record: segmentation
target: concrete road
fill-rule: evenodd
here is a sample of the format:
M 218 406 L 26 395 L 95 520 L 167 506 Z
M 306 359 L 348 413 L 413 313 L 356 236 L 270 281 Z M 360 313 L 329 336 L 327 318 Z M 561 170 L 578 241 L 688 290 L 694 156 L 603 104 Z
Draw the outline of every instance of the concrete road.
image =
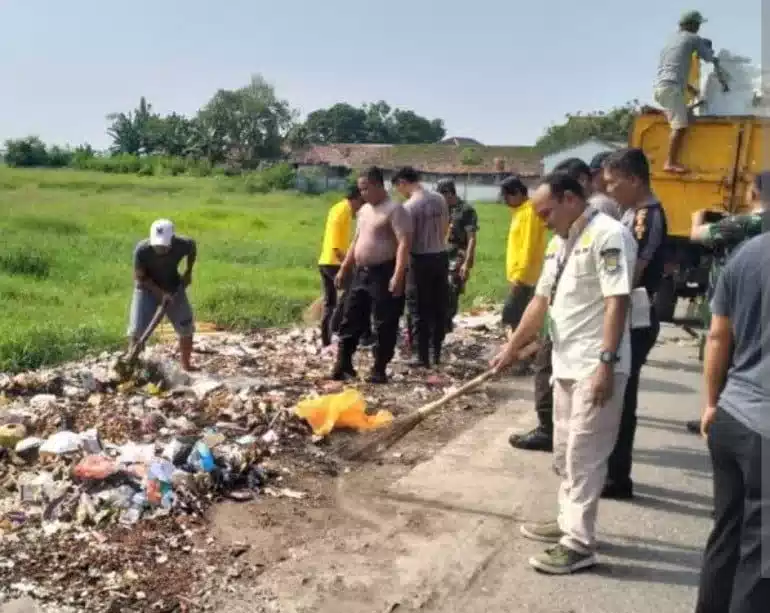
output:
M 511 430 L 535 424 L 530 402 L 517 402 L 501 410 L 449 445 L 441 454 L 416 469 L 392 488 L 394 494 L 458 510 L 465 509 L 489 518 L 513 517 L 516 523 L 507 526 L 473 572 L 467 575 L 467 584 L 434 602 L 427 610 L 444 612 L 501 611 L 556 613 L 633 613 L 640 612 L 690 613 L 693 609 L 702 550 L 711 525 L 711 497 L 710 462 L 703 440 L 685 431 L 685 422 L 699 415 L 702 385 L 696 347 L 681 330 L 666 327 L 643 372 L 633 475 L 638 496 L 631 502 L 603 501 L 599 510 L 600 568 L 567 577 L 549 577 L 530 570 L 526 559 L 543 548 L 519 536 L 519 522 L 552 518 L 555 510 L 557 481 L 550 471 L 550 454 L 515 451 L 506 442 Z M 521 391 L 528 392 L 528 380 Z

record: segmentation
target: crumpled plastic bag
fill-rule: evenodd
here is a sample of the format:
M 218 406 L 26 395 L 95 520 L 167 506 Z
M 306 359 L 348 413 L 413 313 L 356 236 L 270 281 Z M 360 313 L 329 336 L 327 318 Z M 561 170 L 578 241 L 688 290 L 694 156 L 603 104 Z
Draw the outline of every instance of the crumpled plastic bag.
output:
M 295 414 L 309 422 L 315 436 L 324 436 L 330 433 L 334 428 L 350 428 L 361 431 L 374 429 L 390 424 L 394 418 L 389 411 L 381 410 L 374 415 L 366 414 L 366 402 L 362 395 L 355 389 L 347 389 L 339 393 L 325 395 L 299 402 L 294 410 Z

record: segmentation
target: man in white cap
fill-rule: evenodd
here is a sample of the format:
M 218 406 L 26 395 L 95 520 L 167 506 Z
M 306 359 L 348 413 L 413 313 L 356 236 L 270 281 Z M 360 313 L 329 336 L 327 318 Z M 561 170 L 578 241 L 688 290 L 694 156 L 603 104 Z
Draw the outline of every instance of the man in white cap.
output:
M 159 219 L 152 224 L 149 239 L 144 239 L 136 245 L 134 253 L 134 270 L 135 288 L 131 305 L 128 335 L 132 347 L 146 329 L 160 304 L 166 304 L 166 315 L 171 322 L 179 338 L 181 367 L 187 371 L 192 370 L 191 362 L 194 328 L 193 312 L 185 291 L 192 279 L 192 272 L 197 254 L 196 242 L 192 239 L 175 235 L 174 225 L 169 219 Z M 181 276 L 178 269 L 179 264 L 186 257 L 186 267 Z

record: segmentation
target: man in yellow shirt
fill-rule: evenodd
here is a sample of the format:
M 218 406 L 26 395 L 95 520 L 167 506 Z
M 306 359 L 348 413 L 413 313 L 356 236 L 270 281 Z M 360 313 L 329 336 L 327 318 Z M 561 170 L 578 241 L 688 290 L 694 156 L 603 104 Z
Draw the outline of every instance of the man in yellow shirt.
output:
M 506 275 L 511 288 L 503 308 L 502 319 L 503 325 L 508 328 L 509 335 L 515 330 L 534 292 L 543 265 L 547 228 L 535 211 L 529 198 L 527 188 L 518 177 L 509 177 L 501 183 L 501 198 L 513 211 L 508 237 L 506 259 Z
M 344 259 L 351 242 L 351 230 L 353 218 L 363 204 L 363 199 L 358 187 L 352 187 L 348 193 L 346 198 L 338 202 L 331 207 L 327 217 L 321 253 L 318 263 L 321 277 L 324 297 L 324 309 L 321 325 L 322 344 L 325 348 L 332 343 L 332 334 L 336 332 L 339 326 L 342 314 L 341 302 L 339 301 L 334 281 Z

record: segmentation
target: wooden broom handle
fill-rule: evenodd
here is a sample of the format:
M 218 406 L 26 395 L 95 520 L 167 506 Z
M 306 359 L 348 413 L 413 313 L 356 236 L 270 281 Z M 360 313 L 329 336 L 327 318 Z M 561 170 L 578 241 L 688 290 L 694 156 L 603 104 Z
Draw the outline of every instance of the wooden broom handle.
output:
M 475 389 L 484 383 L 494 375 L 494 371 L 490 369 L 471 380 L 460 387 L 446 394 L 441 398 L 425 405 L 416 411 L 421 414 L 427 414 L 443 406 L 449 402 Z M 536 340 L 530 343 L 517 353 L 517 359 L 522 360 L 534 355 L 538 350 L 540 346 L 540 342 Z

